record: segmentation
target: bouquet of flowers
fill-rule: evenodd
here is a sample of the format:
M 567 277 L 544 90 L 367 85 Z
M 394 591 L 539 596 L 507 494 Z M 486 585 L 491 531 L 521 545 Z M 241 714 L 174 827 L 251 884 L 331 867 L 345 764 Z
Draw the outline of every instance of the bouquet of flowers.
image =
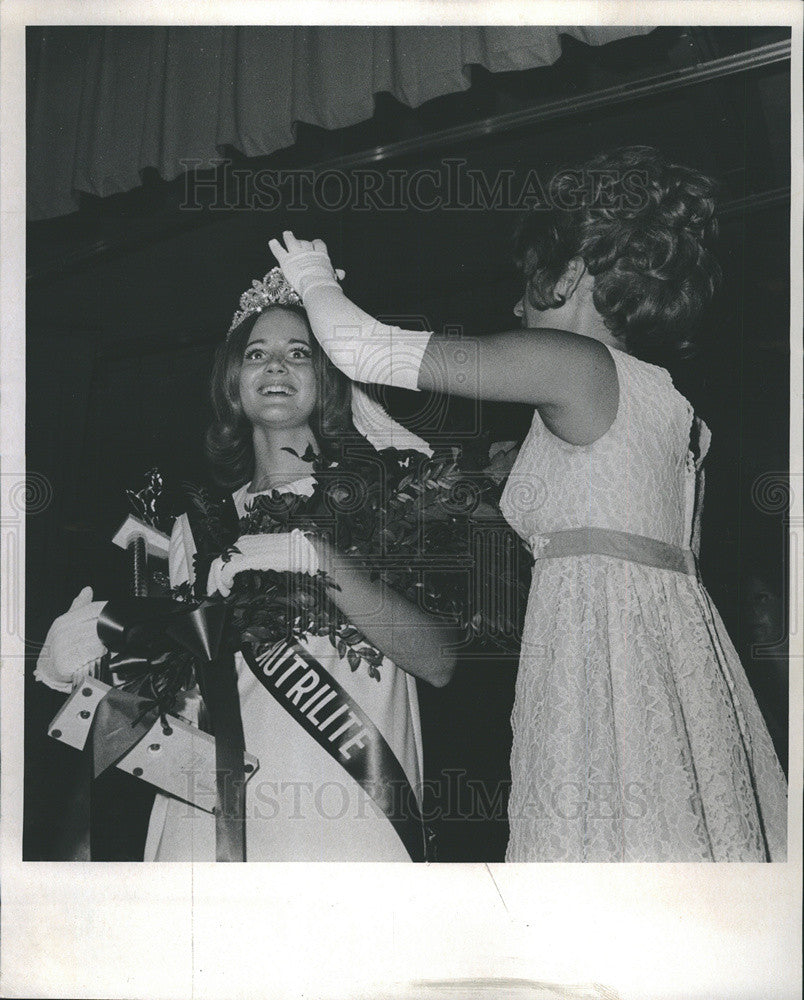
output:
M 301 458 L 310 464 L 316 487 L 309 496 L 276 491 L 256 496 L 240 521 L 239 534 L 286 532 L 296 528 L 322 535 L 340 552 L 350 555 L 372 575 L 428 612 L 465 629 L 467 640 L 517 653 L 520 624 L 528 592 L 532 559 L 520 539 L 511 531 L 499 511 L 501 484 L 488 465 L 488 448 L 481 445 L 472 450 L 445 449 L 428 457 L 417 451 L 373 450 L 329 460 L 310 449 Z M 250 570 L 238 574 L 229 597 L 231 642 L 236 646 L 244 642 L 260 645 L 326 635 L 354 671 L 364 662 L 371 676 L 378 679 L 382 656 L 354 626 L 343 620 L 329 593 L 335 583 L 326 577 Z M 225 558 L 234 539 L 227 536 L 223 506 L 201 488 L 187 488 L 205 535 L 205 552 Z M 179 600 L 194 600 L 190 586 L 185 584 L 171 592 Z

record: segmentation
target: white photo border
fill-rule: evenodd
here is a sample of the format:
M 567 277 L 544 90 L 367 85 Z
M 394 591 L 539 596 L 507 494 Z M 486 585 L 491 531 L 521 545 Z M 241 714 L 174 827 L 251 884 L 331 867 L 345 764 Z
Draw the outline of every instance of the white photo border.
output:
M 62 2 L 5 0 L 1 13 L 0 194 L 2 461 L 2 957 L 0 995 L 7 997 L 231 998 L 351 998 L 472 996 L 489 980 L 605 985 L 620 1000 L 654 1000 L 720 996 L 790 999 L 801 994 L 802 671 L 804 640 L 800 623 L 791 639 L 789 859 L 786 864 L 758 865 L 218 865 L 67 864 L 22 862 L 23 631 L 10 628 L 24 595 L 24 532 L 8 529 L 10 484 L 24 480 L 25 344 L 25 25 L 34 24 L 410 23 L 415 24 L 786 24 L 792 27 L 791 372 L 791 540 L 800 561 L 791 560 L 791 594 L 802 614 L 801 558 L 804 541 L 802 439 L 802 7 L 796 2 L 722 0 L 642 3 L 410 2 L 252 2 Z M 463 988 L 445 995 L 423 981 L 464 980 Z

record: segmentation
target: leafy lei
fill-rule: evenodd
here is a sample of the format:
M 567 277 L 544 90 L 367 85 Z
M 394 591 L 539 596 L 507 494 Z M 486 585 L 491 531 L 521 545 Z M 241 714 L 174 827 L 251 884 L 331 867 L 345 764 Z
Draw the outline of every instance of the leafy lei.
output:
M 499 511 L 501 484 L 488 470 L 488 449 L 482 445 L 472 451 L 442 450 L 429 457 L 417 451 L 358 449 L 330 460 L 309 448 L 301 458 L 310 464 L 314 485 L 311 496 L 277 491 L 254 496 L 239 523 L 239 534 L 286 532 L 298 528 L 325 536 L 338 551 L 349 555 L 379 580 L 424 610 L 464 629 L 468 640 L 479 641 L 507 651 L 518 652 L 519 627 L 528 591 L 532 561 L 520 539 L 510 530 Z M 245 642 L 260 645 L 326 635 L 354 672 L 364 662 L 370 676 L 379 680 L 382 656 L 353 624 L 345 620 L 329 594 L 335 583 L 322 572 L 318 576 L 250 570 L 237 574 L 228 602 L 235 645 Z M 208 553 L 225 557 L 233 539 L 227 538 L 222 502 L 214 501 L 205 489 L 187 487 Z M 492 544 L 497 568 L 479 566 L 478 556 Z M 192 599 L 189 583 L 172 590 L 178 599 Z

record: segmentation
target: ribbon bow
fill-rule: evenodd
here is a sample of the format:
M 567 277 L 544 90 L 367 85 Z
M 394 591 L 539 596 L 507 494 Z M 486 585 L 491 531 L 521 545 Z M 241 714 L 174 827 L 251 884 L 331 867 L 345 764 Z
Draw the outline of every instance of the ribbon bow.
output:
M 217 779 L 216 824 L 217 860 L 245 860 L 245 796 L 244 741 L 234 658 L 224 641 L 229 610 L 221 601 L 205 601 L 195 606 L 163 597 L 111 600 L 102 609 L 97 628 L 99 637 L 110 651 L 109 667 L 120 675 L 146 678 L 164 656 L 177 651 L 189 654 L 196 663 L 201 694 L 210 713 L 216 746 L 216 775 Z M 151 698 L 113 687 L 97 705 L 88 743 L 95 778 L 122 759 L 152 727 L 160 713 L 166 726 L 165 712 L 172 693 L 155 690 Z

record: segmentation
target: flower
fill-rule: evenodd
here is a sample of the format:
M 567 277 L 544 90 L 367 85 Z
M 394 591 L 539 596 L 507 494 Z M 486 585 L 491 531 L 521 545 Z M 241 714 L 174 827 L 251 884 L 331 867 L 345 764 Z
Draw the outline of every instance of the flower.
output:
M 311 464 L 315 485 L 311 495 L 272 491 L 253 498 L 239 524 L 239 534 L 286 532 L 297 528 L 326 537 L 337 550 L 348 554 L 370 574 L 426 611 L 465 628 L 467 637 L 518 653 L 519 631 L 510 620 L 512 606 L 523 617 L 529 588 L 532 559 L 522 541 L 509 528 L 498 509 L 501 487 L 484 466 L 487 451 L 460 457 L 452 448 L 429 457 L 414 451 L 368 449 L 333 462 L 309 450 L 303 458 Z M 353 671 L 365 664 L 371 677 L 378 679 L 382 657 L 353 624 L 345 621 L 330 595 L 334 582 L 321 573 L 316 577 L 270 571 L 247 571 L 237 575 L 229 597 L 234 647 L 243 641 L 259 645 L 326 635 Z M 226 519 L 203 490 L 192 490 L 189 495 L 203 515 L 205 551 L 220 555 L 234 539 L 224 540 L 219 529 Z M 477 555 L 493 546 L 496 556 L 485 566 Z M 503 563 L 510 571 L 499 572 Z

